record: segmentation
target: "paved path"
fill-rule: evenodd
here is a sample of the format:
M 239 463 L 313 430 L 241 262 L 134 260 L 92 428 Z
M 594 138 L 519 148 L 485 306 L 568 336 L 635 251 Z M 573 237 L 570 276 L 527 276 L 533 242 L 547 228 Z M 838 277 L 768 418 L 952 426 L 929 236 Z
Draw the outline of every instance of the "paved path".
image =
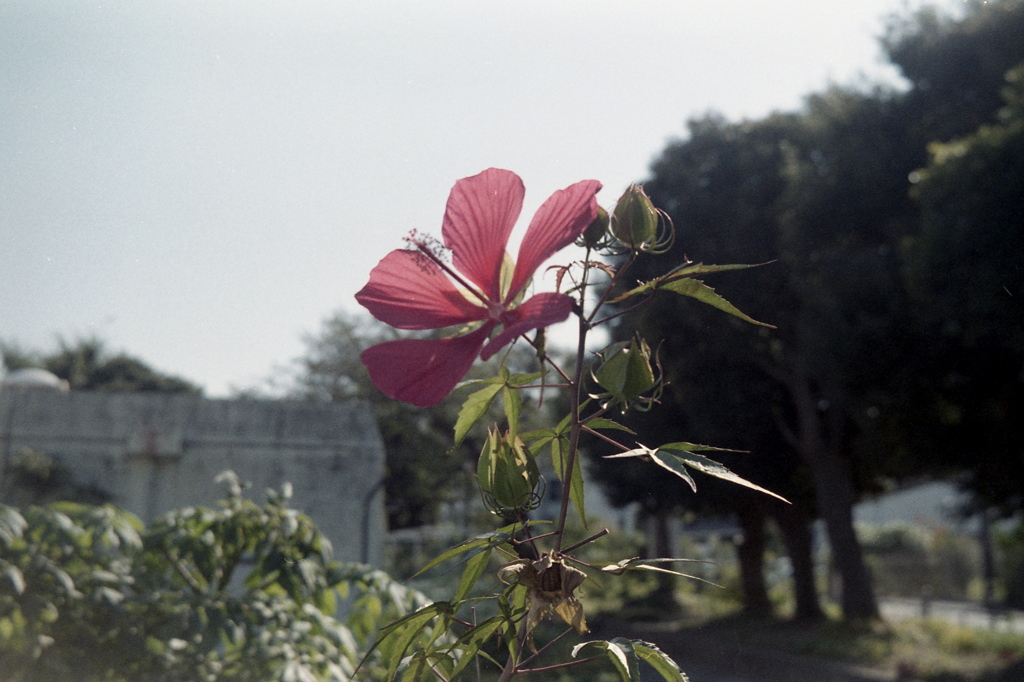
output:
M 677 662 L 692 682 L 880 682 L 893 679 L 890 675 L 872 669 L 808 659 L 726 640 L 694 630 L 672 630 L 657 624 L 609 623 L 603 631 L 596 636 L 621 636 L 653 642 Z M 643 680 L 661 680 L 660 676 L 652 673 Z
M 677 662 L 692 682 L 881 682 L 894 680 L 893 676 L 877 669 L 810 659 L 723 639 L 710 632 L 691 629 L 675 630 L 669 624 L 616 622 L 606 624 L 595 636 L 620 636 L 648 641 L 657 645 Z M 933 600 L 924 610 L 930 616 L 968 627 L 1024 633 L 1024 612 L 1008 611 L 993 615 L 977 604 Z M 888 600 L 881 601 L 880 607 L 886 619 L 920 618 L 922 614 L 921 600 Z M 659 675 L 649 671 L 650 675 L 643 675 L 644 682 L 661 680 Z
M 1024 612 L 1020 611 L 1004 609 L 991 612 L 979 604 L 964 602 L 933 600 L 924 604 L 921 599 L 884 599 L 879 604 L 884 618 L 894 620 L 926 617 L 940 619 L 962 626 L 978 629 L 987 629 L 1024 634 Z

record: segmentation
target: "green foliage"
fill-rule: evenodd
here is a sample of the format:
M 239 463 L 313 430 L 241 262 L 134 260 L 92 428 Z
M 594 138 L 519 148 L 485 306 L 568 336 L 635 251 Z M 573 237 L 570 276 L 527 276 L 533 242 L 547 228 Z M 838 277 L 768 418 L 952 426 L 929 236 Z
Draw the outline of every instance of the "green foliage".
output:
M 340 312 L 325 320 L 319 333 L 306 337 L 307 352 L 297 360 L 298 368 L 286 381 L 285 391 L 297 397 L 313 400 L 336 401 L 358 398 L 370 402 L 383 440 L 386 454 L 385 505 L 389 526 L 391 530 L 434 524 L 442 505 L 462 492 L 475 470 L 474 462 L 464 451 L 452 446 L 451 435 L 455 428 L 457 445 L 466 441 L 466 452 L 480 452 L 487 430 L 471 427 L 493 408 L 491 399 L 502 392 L 503 380 L 486 378 L 477 398 L 464 405 L 458 396 L 451 396 L 434 408 L 424 410 L 387 398 L 374 387 L 359 357 L 361 352 L 372 345 L 397 338 L 400 333 L 368 317 Z M 522 365 L 521 353 L 514 350 L 506 361 L 509 366 Z M 532 380 L 516 373 L 508 377 L 509 385 Z M 483 376 L 486 370 L 479 370 L 473 376 Z
M 228 497 L 215 508 L 197 507 L 173 511 L 147 529 L 134 517 L 113 507 L 58 503 L 19 510 L 0 505 L 0 678 L 7 680 L 349 680 L 374 640 L 381 625 L 425 604 L 425 600 L 371 567 L 333 562 L 329 544 L 307 517 L 287 507 L 288 490 L 270 491 L 263 506 L 246 499 L 234 474 L 221 475 L 229 490 Z M 367 679 L 379 673 L 380 654 L 362 663 Z M 350 613 L 346 621 L 337 619 L 338 610 Z
M 69 382 L 70 389 L 108 391 L 145 391 L 179 393 L 202 393 L 200 387 L 186 380 L 159 372 L 140 360 L 124 353 L 113 354 L 107 351 L 104 342 L 96 337 L 78 339 L 74 343 L 61 339 L 57 351 L 49 354 L 27 353 L 9 344 L 0 344 L 0 352 L 5 367 L 10 370 L 28 367 L 40 367 Z

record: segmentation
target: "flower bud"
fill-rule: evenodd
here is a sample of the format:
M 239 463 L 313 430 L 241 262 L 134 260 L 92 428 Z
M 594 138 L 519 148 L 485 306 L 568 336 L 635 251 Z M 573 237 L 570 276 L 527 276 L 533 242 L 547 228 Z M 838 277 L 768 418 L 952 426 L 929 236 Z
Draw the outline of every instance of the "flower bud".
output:
M 583 245 L 592 249 L 601 248 L 604 242 L 609 226 L 609 216 L 606 210 L 598 205 L 597 210 L 597 215 L 591 223 L 584 231 L 582 235 Z
M 616 239 L 625 245 L 637 250 L 642 250 L 644 246 L 654 242 L 657 236 L 659 220 L 659 213 L 641 186 L 631 185 L 619 199 L 614 209 L 611 221 L 611 230 Z
M 649 346 L 643 339 L 636 338 L 627 343 L 622 342 L 611 345 L 601 355 L 603 362 L 594 374 L 595 381 L 607 392 L 605 405 L 621 405 L 624 409 L 658 384 L 651 362 L 651 352 Z
M 496 514 L 510 516 L 536 508 L 540 501 L 535 489 L 540 479 L 539 471 L 534 457 L 519 438 L 508 433 L 503 436 L 495 429 L 489 432 L 478 463 L 478 482 L 488 508 Z

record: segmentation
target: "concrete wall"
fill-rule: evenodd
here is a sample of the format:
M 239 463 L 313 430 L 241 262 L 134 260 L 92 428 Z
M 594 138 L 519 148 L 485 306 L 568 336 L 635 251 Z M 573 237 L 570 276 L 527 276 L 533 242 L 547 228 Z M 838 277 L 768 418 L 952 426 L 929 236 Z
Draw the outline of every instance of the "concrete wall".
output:
M 190 395 L 142 393 L 55 392 L 8 387 L 0 391 L 0 465 L 4 471 L 12 455 L 25 447 L 40 451 L 67 467 L 77 483 L 98 488 L 110 496 L 113 503 L 149 521 L 167 511 L 183 506 L 210 505 L 224 497 L 225 489 L 212 479 L 227 468 L 252 484 L 251 497 L 262 502 L 264 489 L 290 482 L 294 491 L 291 506 L 309 515 L 332 542 L 336 558 L 381 564 L 384 532 L 383 492 L 378 484 L 384 474 L 384 451 L 379 432 L 367 405 L 357 402 L 330 404 L 288 401 L 209 400 Z

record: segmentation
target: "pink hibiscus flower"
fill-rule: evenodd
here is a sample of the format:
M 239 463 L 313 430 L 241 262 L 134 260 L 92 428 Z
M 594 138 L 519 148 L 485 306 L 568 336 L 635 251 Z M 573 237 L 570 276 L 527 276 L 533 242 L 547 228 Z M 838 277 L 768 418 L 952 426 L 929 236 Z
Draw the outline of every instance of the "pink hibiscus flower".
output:
M 392 251 L 372 270 L 369 281 L 356 295 L 356 299 L 378 319 L 400 329 L 418 330 L 439 329 L 455 325 L 479 324 L 478 329 L 447 339 L 402 339 L 378 344 L 360 354 L 374 384 L 387 396 L 422 407 L 438 404 L 466 374 L 478 354 L 484 361 L 521 334 L 565 320 L 572 311 L 573 299 L 564 294 L 552 292 L 538 294 L 519 302 L 536 269 L 556 252 L 574 241 L 597 216 L 596 194 L 602 185 L 594 180 L 582 181 L 553 194 L 537 211 L 521 243 L 514 269 L 506 252 L 509 236 L 521 210 L 525 191 L 521 179 L 509 170 L 491 169 L 457 182 L 449 196 L 442 227 L 443 245 L 411 236 L 411 248 Z M 500 325 L 501 331 L 491 338 L 491 333 Z M 450 251 L 451 265 L 444 258 Z

